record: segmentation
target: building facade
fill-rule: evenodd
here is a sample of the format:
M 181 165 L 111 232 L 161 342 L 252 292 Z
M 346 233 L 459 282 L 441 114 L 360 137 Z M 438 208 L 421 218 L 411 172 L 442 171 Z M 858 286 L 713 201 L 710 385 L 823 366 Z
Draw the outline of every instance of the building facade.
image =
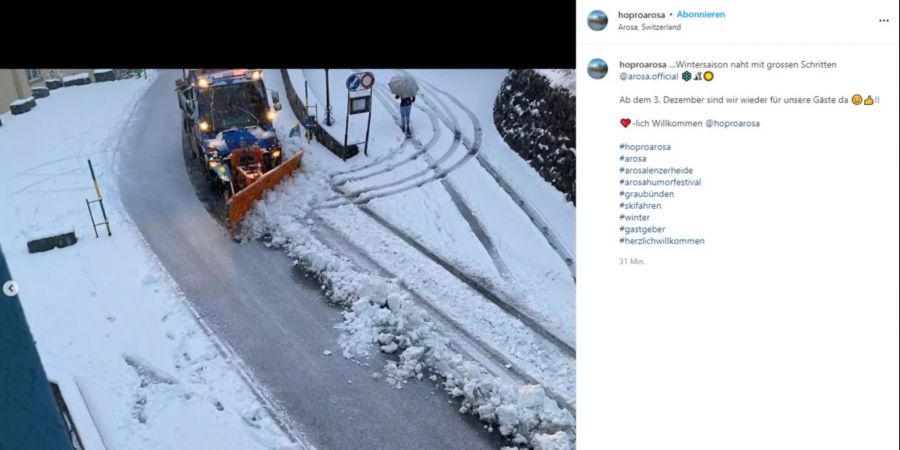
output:
M 4 69 L 0 68 L 0 114 L 4 114 L 9 111 L 9 106 L 13 101 L 30 97 L 32 94 L 31 88 L 34 86 L 43 86 L 45 78 L 56 77 L 60 78 L 65 76 L 83 73 L 92 73 L 92 69 Z

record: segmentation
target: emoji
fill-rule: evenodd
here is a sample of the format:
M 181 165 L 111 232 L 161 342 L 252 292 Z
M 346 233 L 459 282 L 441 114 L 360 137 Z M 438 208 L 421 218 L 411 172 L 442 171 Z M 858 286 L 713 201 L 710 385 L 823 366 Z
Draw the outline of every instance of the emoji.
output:
M 851 101 L 853 105 L 859 105 L 861 104 L 863 99 L 862 98 L 860 94 L 855 94 L 851 97 Z
M 714 77 L 714 76 L 713 72 L 709 71 L 707 71 L 703 73 L 703 79 L 706 81 L 712 81 Z
M 620 121 L 621 125 L 626 128 L 631 124 L 631 119 L 627 118 L 622 118 Z
M 874 101 L 871 95 L 868 95 L 864 102 L 864 105 L 873 105 L 874 103 Z

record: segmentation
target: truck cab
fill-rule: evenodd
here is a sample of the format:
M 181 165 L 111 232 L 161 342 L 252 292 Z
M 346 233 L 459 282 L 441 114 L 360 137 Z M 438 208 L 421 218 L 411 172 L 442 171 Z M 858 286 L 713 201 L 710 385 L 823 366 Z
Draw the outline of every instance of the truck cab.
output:
M 233 174 L 235 158 L 230 157 L 232 153 L 238 151 L 237 155 L 261 154 L 262 173 L 267 172 L 282 163 L 282 148 L 276 137 L 273 124 L 281 107 L 277 92 L 266 89 L 260 69 L 187 69 L 176 83 L 179 105 L 183 113 L 183 127 L 193 153 L 198 159 L 211 182 L 224 190 L 226 199 L 231 197 L 242 186 L 235 186 Z

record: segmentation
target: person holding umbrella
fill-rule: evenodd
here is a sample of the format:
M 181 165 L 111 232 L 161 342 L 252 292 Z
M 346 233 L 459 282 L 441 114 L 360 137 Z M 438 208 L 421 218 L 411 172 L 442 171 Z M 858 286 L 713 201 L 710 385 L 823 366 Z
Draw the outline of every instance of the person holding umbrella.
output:
M 412 105 L 418 92 L 418 86 L 416 81 L 411 75 L 399 75 L 394 77 L 388 82 L 391 92 L 395 94 L 395 98 L 400 99 L 401 127 L 406 134 L 410 136 L 410 117 Z
M 410 134 L 410 130 L 409 126 L 410 122 L 410 117 L 412 104 L 415 100 L 415 96 L 401 98 L 398 94 L 394 97 L 400 99 L 401 127 L 408 136 Z

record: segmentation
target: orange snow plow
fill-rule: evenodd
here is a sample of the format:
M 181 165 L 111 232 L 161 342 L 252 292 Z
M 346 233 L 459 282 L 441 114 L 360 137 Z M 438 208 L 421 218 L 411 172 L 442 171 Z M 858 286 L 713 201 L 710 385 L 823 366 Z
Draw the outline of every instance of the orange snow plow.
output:
M 263 152 L 258 148 L 243 150 L 236 150 L 231 153 L 230 160 L 233 187 L 235 191 L 228 201 L 227 207 L 228 211 L 228 224 L 231 229 L 251 210 L 253 202 L 261 198 L 264 192 L 274 187 L 300 166 L 303 151 L 299 150 L 297 154 L 286 160 L 279 165 L 265 172 Z

